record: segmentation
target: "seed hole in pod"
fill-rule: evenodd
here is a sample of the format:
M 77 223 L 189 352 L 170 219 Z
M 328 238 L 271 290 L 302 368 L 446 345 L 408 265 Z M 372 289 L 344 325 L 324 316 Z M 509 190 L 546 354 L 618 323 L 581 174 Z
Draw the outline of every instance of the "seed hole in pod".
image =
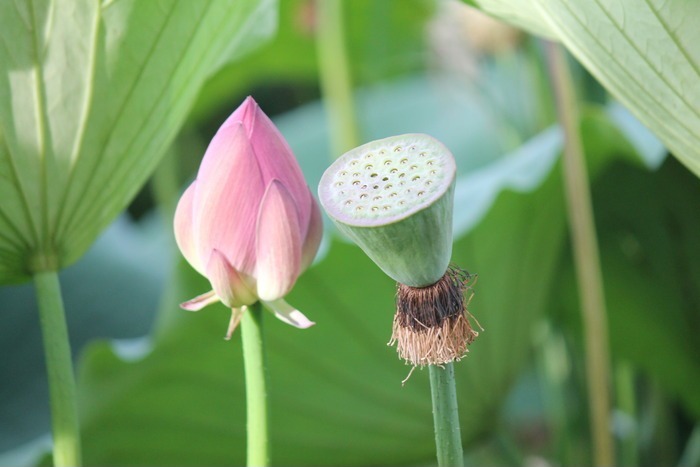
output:
M 345 183 L 341 181 L 337 181 L 339 182 L 336 182 L 335 186 L 338 187 L 342 186 Z
M 398 185 L 400 186 L 404 186 L 405 185 L 405 181 L 400 181 Z
M 381 200 L 382 198 L 382 196 L 380 195 L 376 196 L 372 199 L 375 201 Z
M 381 208 L 385 211 L 387 211 L 391 209 L 391 206 L 387 205 L 385 205 Z
M 355 172 L 351 175 L 356 178 L 360 176 L 360 173 L 359 172 Z
M 384 177 L 383 176 L 382 181 L 387 181 L 390 179 L 388 177 Z
M 416 165 L 413 165 L 409 167 L 410 170 L 414 170 L 418 168 L 417 167 Z
M 365 193 L 364 193 L 360 195 L 360 199 L 364 199 L 368 197 L 369 196 Z
M 405 177 L 405 173 L 400 173 L 398 177 L 400 178 L 404 178 Z
M 405 201 L 404 200 L 400 200 L 398 204 L 400 205 L 404 205 L 405 203 Z
M 358 164 L 358 160 L 353 160 L 350 162 L 350 166 L 356 166 Z
M 379 188 L 379 185 L 375 185 L 374 184 L 373 189 L 375 189 L 375 190 Z
M 406 158 L 404 158 L 400 160 L 400 164 L 404 164 L 408 163 L 408 159 Z
M 371 210 L 374 212 L 378 211 L 380 209 L 376 206 L 372 206 Z
M 345 195 L 345 191 L 340 191 L 341 196 L 342 195 Z
M 389 196 L 391 198 L 396 197 L 397 195 L 397 193 L 396 192 L 392 192 Z
M 412 191 L 409 187 L 407 190 L 406 188 L 406 193 L 411 193 Z
M 400 152 L 404 149 L 400 146 L 396 146 L 394 149 L 394 152 Z
M 423 152 L 419 153 L 420 158 L 421 157 L 423 157 L 427 156 L 427 153 L 426 152 Z
M 369 159 L 373 158 L 373 154 L 372 153 L 368 153 L 365 155 L 365 159 Z
M 387 190 L 392 188 L 393 186 L 392 184 L 388 184 L 385 186 L 385 190 L 386 188 Z
M 386 154 L 386 151 L 384 150 L 380 150 L 379 154 L 382 155 Z
M 412 181 L 416 181 L 420 179 L 420 176 L 414 176 L 412 179 Z
M 428 166 L 432 166 L 434 164 L 433 160 L 429 160 L 427 163 Z
M 343 204 L 348 205 L 352 205 L 353 203 L 353 201 L 352 200 L 348 200 Z
M 362 184 L 361 189 L 367 189 L 367 185 L 363 185 Z
M 361 211 L 363 210 L 363 206 L 358 206 L 354 209 L 356 209 L 356 211 Z
M 432 183 L 432 181 L 430 180 L 426 181 L 425 184 L 426 186 L 430 186 Z
M 386 159 L 388 160 L 385 160 L 383 164 L 386 166 L 391 165 L 392 161 L 390 159 Z
M 417 194 L 417 196 L 422 196 L 424 195 L 424 191 L 419 191 Z
M 416 148 L 415 146 L 411 146 L 409 149 L 410 151 L 414 151 Z
M 352 183 L 352 185 L 356 186 L 360 185 L 361 182 L 358 180 L 354 180 Z
M 437 171 L 435 170 L 431 170 L 430 173 L 430 175 L 436 175 Z
M 369 176 L 373 178 L 378 176 L 378 175 L 377 173 L 373 173 Z
M 390 170 L 390 173 L 393 174 L 398 172 L 398 169 L 394 168 Z
M 365 167 L 366 170 L 372 170 L 373 168 L 374 167 L 370 164 L 367 164 Z

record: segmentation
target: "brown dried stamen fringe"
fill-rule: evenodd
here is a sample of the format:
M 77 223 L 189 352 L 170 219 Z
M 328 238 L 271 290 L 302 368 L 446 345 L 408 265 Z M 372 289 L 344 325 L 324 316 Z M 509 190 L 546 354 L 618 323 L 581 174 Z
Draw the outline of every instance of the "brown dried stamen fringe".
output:
M 438 365 L 461 359 L 468 351 L 468 346 L 479 334 L 471 326 L 467 306 L 473 294 L 471 287 L 475 278 L 459 268 L 451 266 L 438 282 L 428 287 L 416 288 L 397 283 L 397 310 L 394 318 L 392 335 L 389 345 L 397 344 L 397 351 L 400 358 L 415 366 Z

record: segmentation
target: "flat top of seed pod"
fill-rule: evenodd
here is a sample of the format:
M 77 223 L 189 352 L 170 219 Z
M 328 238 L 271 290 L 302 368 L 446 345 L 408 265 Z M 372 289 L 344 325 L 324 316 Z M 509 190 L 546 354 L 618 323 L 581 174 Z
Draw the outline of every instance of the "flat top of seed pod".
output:
M 346 153 L 334 162 L 324 173 L 319 184 L 319 199 L 330 216 L 345 224 L 359 226 L 374 226 L 392 223 L 407 217 L 431 205 L 447 191 L 455 177 L 456 167 L 452 154 L 441 142 L 425 134 L 405 134 L 374 141 L 358 147 Z

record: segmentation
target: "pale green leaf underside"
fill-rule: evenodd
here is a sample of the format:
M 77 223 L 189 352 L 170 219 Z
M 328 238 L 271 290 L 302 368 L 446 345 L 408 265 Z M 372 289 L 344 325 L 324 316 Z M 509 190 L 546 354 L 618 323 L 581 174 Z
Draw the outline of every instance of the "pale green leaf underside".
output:
M 52 255 L 64 266 L 80 256 L 104 227 L 120 212 L 148 177 L 175 134 L 206 78 L 225 62 L 270 36 L 276 28 L 276 0 L 263 0 L 190 2 L 169 0 L 150 1 L 118 0 L 103 3 L 66 0 L 1 1 L 0 6 L 0 197 L 0 251 L 15 255 L 0 271 L 0 283 L 16 279 L 27 273 L 27 263 L 33 256 Z
M 696 175 L 700 175 L 700 46 L 700 29 L 697 24 L 700 17 L 700 2 L 683 0 L 620 0 L 613 2 L 598 0 L 582 1 L 554 0 L 530 0 L 525 6 L 521 0 L 483 0 L 480 4 L 484 9 L 518 25 L 524 25 L 513 17 L 526 14 L 528 18 L 538 18 L 539 26 L 529 30 L 546 36 L 550 30 L 602 84 L 665 143 L 668 148 Z

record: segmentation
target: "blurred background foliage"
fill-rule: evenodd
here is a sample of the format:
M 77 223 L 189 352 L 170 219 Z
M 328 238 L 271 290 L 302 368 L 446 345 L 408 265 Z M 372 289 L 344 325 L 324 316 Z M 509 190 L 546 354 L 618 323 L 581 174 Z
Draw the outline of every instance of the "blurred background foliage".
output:
M 426 132 L 440 139 L 454 152 L 459 169 L 456 193 L 454 262 L 480 275 L 471 310 L 485 329 L 465 359 L 456 365 L 463 438 L 469 462 L 476 465 L 591 465 L 581 323 L 567 228 L 559 158 L 563 140 L 556 121 L 541 41 L 456 2 L 424 0 L 354 0 L 341 3 L 360 139 L 365 141 L 406 132 Z M 296 153 L 312 190 L 332 158 L 326 105 L 321 94 L 315 41 L 318 17 L 314 0 L 281 0 L 277 35 L 263 47 L 225 66 L 206 83 L 168 154 L 124 215 L 107 230 L 84 258 L 61 274 L 78 372 L 86 465 L 242 465 L 245 457 L 245 402 L 239 336 L 223 341 L 229 316 L 222 306 L 193 314 L 180 310 L 176 304 L 206 290 L 207 284 L 180 258 L 171 234 L 172 213 L 181 189 L 194 175 L 206 145 L 224 118 L 250 94 L 278 125 Z M 610 423 L 616 439 L 619 465 L 698 465 L 700 454 L 700 344 L 694 334 L 700 327 L 700 187 L 697 178 L 668 153 L 662 144 L 584 70 L 572 61 L 582 113 L 581 129 L 589 167 L 607 301 L 613 362 L 614 408 Z M 387 345 L 393 312 L 394 284 L 356 248 L 337 236 L 329 223 L 317 263 L 301 277 L 289 300 L 319 324 L 301 332 L 270 319 L 266 323 L 271 386 L 273 463 L 280 465 L 432 465 L 434 450 L 427 372 L 416 371 L 404 387 L 400 384 L 409 371 Z M 36 307 L 30 286 L 0 288 L 0 449 L 2 466 L 37 462 L 48 446 L 49 415 Z

